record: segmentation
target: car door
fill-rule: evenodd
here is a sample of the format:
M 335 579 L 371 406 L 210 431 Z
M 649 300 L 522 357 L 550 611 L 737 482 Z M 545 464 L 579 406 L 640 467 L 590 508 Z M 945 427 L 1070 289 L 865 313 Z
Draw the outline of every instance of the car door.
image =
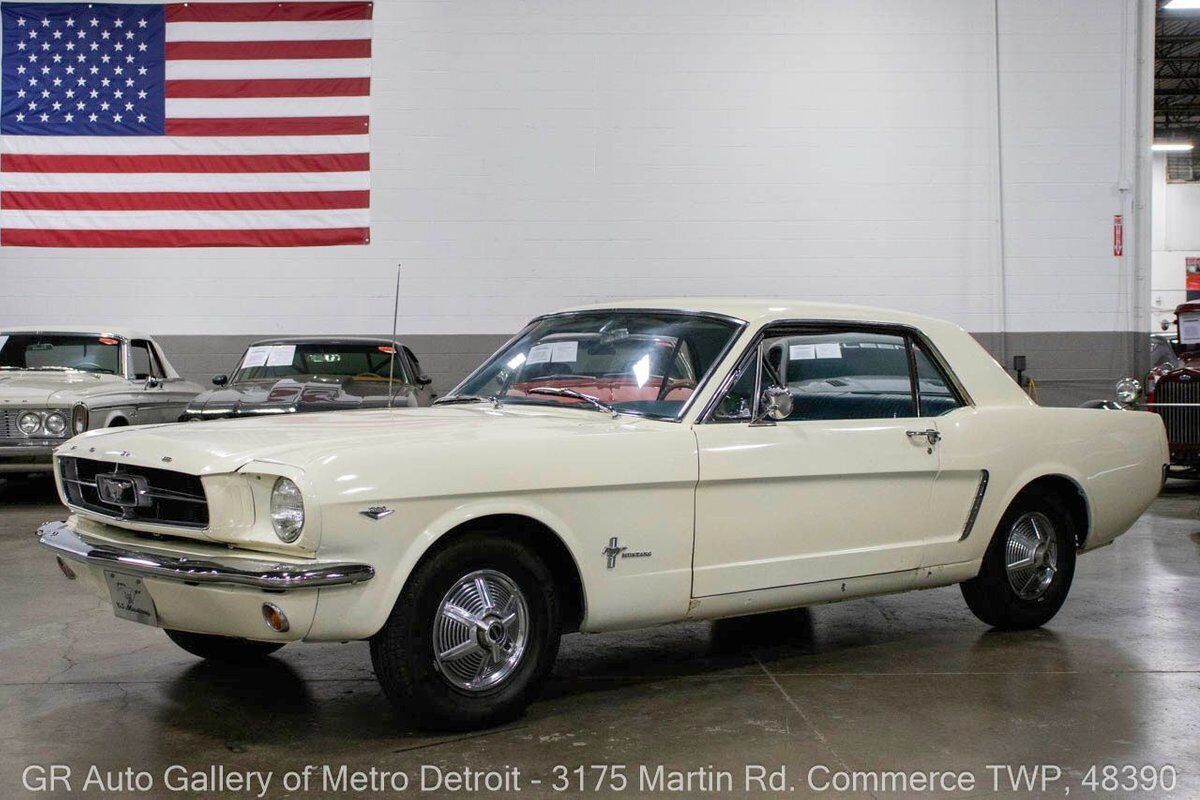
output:
M 171 421 L 175 421 L 179 416 L 171 402 L 171 393 L 167 386 L 166 375 L 152 346 L 147 340 L 131 340 L 130 345 L 130 358 L 132 391 L 136 399 L 136 423 L 142 424 Z
M 913 354 L 909 333 L 892 327 L 842 326 L 776 326 L 765 331 L 757 348 L 746 357 L 715 405 L 694 429 L 699 446 L 699 482 L 697 486 L 693 594 L 698 597 L 916 569 L 919 565 L 931 518 L 930 498 L 938 467 L 936 418 L 923 418 L 913 378 Z M 763 389 L 773 384 L 788 388 L 793 403 L 789 414 L 777 421 L 755 419 Z

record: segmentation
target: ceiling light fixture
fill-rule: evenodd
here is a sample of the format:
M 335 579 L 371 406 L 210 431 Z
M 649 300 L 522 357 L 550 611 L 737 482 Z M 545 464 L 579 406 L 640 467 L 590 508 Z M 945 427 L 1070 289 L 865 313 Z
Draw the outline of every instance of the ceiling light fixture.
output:
M 1162 8 L 1165 10 L 1196 10 L 1200 9 L 1200 0 L 1171 0 Z
M 1191 142 L 1157 142 L 1152 144 L 1152 151 L 1157 152 L 1187 152 L 1193 150 L 1194 146 Z M 1200 0 L 1196 0 L 1199 4 Z

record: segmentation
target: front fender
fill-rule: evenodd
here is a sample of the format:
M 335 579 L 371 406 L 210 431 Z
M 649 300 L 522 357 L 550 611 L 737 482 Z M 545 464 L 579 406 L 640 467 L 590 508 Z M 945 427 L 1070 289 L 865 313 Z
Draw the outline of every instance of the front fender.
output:
M 563 517 L 531 499 L 507 497 L 503 498 L 483 498 L 456 503 L 436 514 L 413 534 L 408 533 L 406 524 L 416 515 L 413 508 L 402 509 L 375 522 L 357 512 L 361 523 L 355 525 L 366 541 L 374 543 L 365 549 L 353 548 L 376 569 L 376 579 L 359 587 L 349 587 L 351 591 L 322 590 L 315 621 L 307 637 L 312 640 L 369 638 L 382 628 L 414 569 L 430 550 L 447 535 L 461 526 L 491 516 L 520 516 L 537 522 L 549 529 L 563 542 L 575 563 L 583 584 L 585 610 L 589 593 L 588 577 L 579 568 L 580 541 L 574 529 Z

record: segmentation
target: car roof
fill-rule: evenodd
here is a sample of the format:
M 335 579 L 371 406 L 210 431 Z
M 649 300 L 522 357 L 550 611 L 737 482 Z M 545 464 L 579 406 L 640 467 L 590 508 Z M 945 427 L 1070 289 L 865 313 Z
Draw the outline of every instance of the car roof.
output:
M 24 326 L 11 326 L 0 328 L 0 335 L 7 334 L 62 334 L 100 336 L 110 336 L 131 339 L 153 339 L 150 335 L 134 330 L 117 326 L 83 326 L 75 324 L 58 326 L 50 325 Z
M 253 341 L 250 346 L 257 346 L 295 344 L 352 344 L 375 345 L 402 344 L 398 340 L 394 342 L 387 338 L 356 336 L 294 336 L 290 337 L 277 337 Z
M 687 298 L 644 299 L 593 304 L 567 309 L 573 311 L 616 309 L 649 309 L 719 314 L 752 323 L 794 319 L 878 322 L 924 327 L 933 324 L 946 324 L 944 320 L 896 310 L 869 306 L 805 301 L 775 298 L 692 297 Z

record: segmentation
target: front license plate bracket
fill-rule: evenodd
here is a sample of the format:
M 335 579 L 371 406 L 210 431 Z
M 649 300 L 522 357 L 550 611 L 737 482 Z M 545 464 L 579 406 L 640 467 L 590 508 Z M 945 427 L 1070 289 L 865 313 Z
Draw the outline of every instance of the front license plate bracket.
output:
M 105 570 L 104 574 L 115 616 L 120 618 L 154 626 L 159 625 L 156 609 L 153 601 L 141 578 Z

